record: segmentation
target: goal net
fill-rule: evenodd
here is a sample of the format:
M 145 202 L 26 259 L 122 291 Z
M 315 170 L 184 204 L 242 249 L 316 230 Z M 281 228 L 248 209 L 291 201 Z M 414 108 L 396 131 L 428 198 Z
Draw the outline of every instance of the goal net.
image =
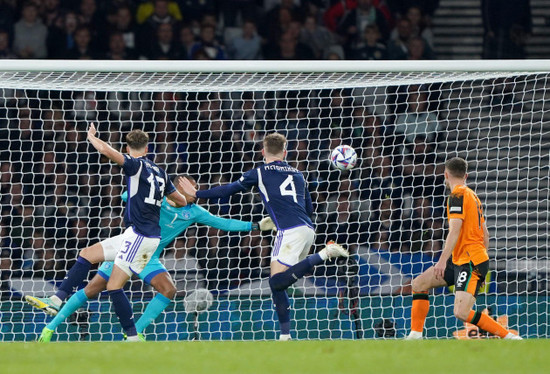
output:
M 23 295 L 50 296 L 74 263 L 79 250 L 122 231 L 124 181 L 120 169 L 100 156 L 85 139 L 89 123 L 97 123 L 99 137 L 123 151 L 125 134 L 136 127 L 150 133 L 149 155 L 172 176 L 190 174 L 202 189 L 237 180 L 245 172 L 261 164 L 261 140 L 265 134 L 277 130 L 289 139 L 287 161 L 304 173 L 313 198 L 317 238 L 311 252 L 318 251 L 329 240 L 335 240 L 353 253 L 348 262 L 327 262 L 290 288 L 293 337 L 301 339 L 399 338 L 410 329 L 411 280 L 434 263 L 442 249 L 447 228 L 443 162 L 451 156 L 463 156 L 469 163 L 468 183 L 482 200 L 490 234 L 490 272 L 477 300 L 477 309 L 484 309 L 525 337 L 549 337 L 548 305 L 550 161 L 549 71 L 541 62 L 366 62 L 340 63 L 262 62 L 241 66 L 235 63 L 135 62 L 2 61 L 0 69 L 1 261 L 0 341 L 35 340 L 49 318 L 22 301 Z M 277 338 L 278 325 L 268 286 L 272 234 L 253 232 L 230 233 L 194 224 L 168 247 L 161 258 L 179 289 L 174 301 L 145 332 L 148 340 L 268 340 Z M 52 340 L 121 340 L 120 327 L 104 293 L 87 304 L 58 328 Z M 431 307 L 424 332 L 429 338 L 487 337 L 453 317 L 453 291 L 443 287 L 430 292 Z M 227 218 L 255 221 L 266 215 L 257 190 L 214 201 L 197 201 L 209 212 Z M 359 159 L 353 171 L 341 172 L 330 167 L 330 151 L 341 143 L 354 147 Z M 134 278 L 127 289 L 137 319 L 156 292 L 151 287 Z

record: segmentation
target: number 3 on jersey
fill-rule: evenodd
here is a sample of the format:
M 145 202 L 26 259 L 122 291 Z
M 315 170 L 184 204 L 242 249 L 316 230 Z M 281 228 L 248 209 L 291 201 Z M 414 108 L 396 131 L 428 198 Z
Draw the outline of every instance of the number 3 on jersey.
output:
M 296 190 L 292 175 L 289 175 L 285 180 L 280 186 L 280 192 L 282 196 L 292 196 L 293 199 L 295 203 L 298 203 L 297 198 Z
M 158 176 L 154 176 L 152 173 L 146 180 L 150 183 L 150 187 L 149 196 L 144 199 L 144 203 L 155 205 L 160 207 L 163 200 L 157 200 L 154 198 L 155 190 L 154 177 L 157 180 L 159 187 L 161 198 L 162 199 L 164 192 L 165 183 L 164 179 Z

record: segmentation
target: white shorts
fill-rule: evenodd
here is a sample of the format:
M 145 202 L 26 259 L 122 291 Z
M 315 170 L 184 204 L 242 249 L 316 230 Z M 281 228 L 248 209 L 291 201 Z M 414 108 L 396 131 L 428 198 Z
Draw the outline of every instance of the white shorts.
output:
M 145 267 L 156 250 L 160 242 L 160 238 L 149 238 L 135 232 L 131 226 L 125 230 L 123 234 L 112 237 L 104 240 L 100 243 L 103 249 L 105 261 L 112 261 L 126 273 L 130 276 L 134 273 L 139 274 Z
M 276 237 L 271 257 L 271 261 L 277 261 L 286 266 L 293 266 L 305 258 L 309 253 L 310 249 L 314 242 L 315 236 L 315 231 L 311 228 L 307 226 L 301 226 L 285 230 L 279 230 Z

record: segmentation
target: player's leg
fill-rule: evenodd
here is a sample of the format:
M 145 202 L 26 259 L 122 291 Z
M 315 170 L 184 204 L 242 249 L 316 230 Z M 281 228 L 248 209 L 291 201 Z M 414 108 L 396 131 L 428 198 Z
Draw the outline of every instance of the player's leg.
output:
M 477 294 L 485 278 L 488 268 L 488 261 L 486 261 L 474 267 L 471 263 L 460 266 L 456 269 L 454 314 L 459 320 L 473 324 L 477 326 L 481 329 L 501 338 L 512 339 L 521 339 L 520 337 L 510 332 L 488 315 L 481 312 L 473 310 Z
M 142 273 L 150 273 L 142 278 L 142 274 L 139 275 L 144 281 L 154 287 L 158 292 L 152 300 L 148 303 L 144 312 L 136 323 L 136 331 L 140 334 L 165 310 L 175 296 L 177 290 L 169 274 L 157 258 L 156 261 L 151 261 L 146 267 Z
M 130 275 L 126 271 L 121 269 L 118 264 L 115 264 L 106 288 L 109 294 L 110 299 L 114 307 L 115 312 L 124 331 L 127 336 L 129 341 L 137 341 L 137 334 L 134 322 L 132 307 L 124 291 L 123 287 L 129 279 Z
M 139 274 L 143 271 L 157 247 L 160 241 L 158 238 L 148 238 L 136 233 L 130 228 L 125 232 L 121 248 L 117 253 L 114 267 L 107 285 L 107 290 L 120 323 L 129 341 L 139 341 L 134 321 L 132 307 L 123 289 L 123 287 L 133 273 Z
M 330 242 L 319 252 L 305 258 L 303 258 L 309 251 L 314 240 L 314 231 L 308 227 L 304 226 L 293 229 L 279 232 L 277 236 L 275 245 L 272 254 L 272 268 L 270 282 L 270 286 L 272 290 L 284 290 L 308 273 L 312 271 L 314 267 L 329 259 L 343 256 L 348 258 L 349 252 L 341 246 L 332 242 Z
M 280 335 L 280 340 L 289 340 L 291 336 L 290 335 L 290 301 L 286 289 L 279 290 L 274 288 L 272 284 L 273 276 L 286 272 L 289 268 L 288 266 L 284 265 L 277 261 L 271 261 L 271 276 L 269 282 L 272 294 L 272 299 L 276 314 L 279 321 Z
M 55 316 L 64 300 L 73 292 L 74 288 L 78 287 L 84 280 L 87 276 L 90 270 L 92 264 L 98 263 L 105 260 L 112 261 L 122 243 L 123 234 L 102 241 L 84 249 L 80 253 L 76 263 L 69 271 L 56 292 L 53 296 L 46 298 L 38 298 L 28 295 L 25 296 L 25 300 L 31 305 L 46 312 L 48 314 Z
M 422 335 L 425 321 L 429 310 L 429 296 L 428 291 L 434 288 L 452 285 L 454 278 L 454 266 L 451 261 L 448 261 L 446 269 L 444 279 L 437 279 L 434 274 L 433 267 L 431 267 L 417 277 L 413 279 L 412 286 L 413 296 L 411 312 L 411 331 L 406 339 L 409 340 L 422 339 Z
M 67 275 L 59 287 L 55 295 L 60 301 L 59 305 L 72 293 L 74 289 L 80 285 L 88 275 L 92 264 L 96 264 L 105 260 L 104 249 L 101 242 L 93 245 L 82 250 L 79 255 L 76 262 L 67 274 Z
M 279 232 L 272 252 L 271 275 L 269 282 L 272 293 L 272 298 L 279 322 L 281 335 L 280 340 L 290 340 L 290 303 L 286 289 L 308 273 L 312 271 L 314 267 L 322 263 L 327 259 L 342 256 L 349 256 L 348 252 L 342 247 L 333 243 L 328 244 L 323 250 L 306 258 L 313 243 L 315 235 L 313 230 L 305 226 Z
M 65 304 L 59 311 L 55 317 L 42 331 L 39 341 L 42 342 L 50 342 L 53 333 L 59 325 L 77 310 L 85 304 L 89 299 L 97 297 L 106 287 L 108 276 L 105 278 L 100 269 L 97 275 L 87 284 L 85 288 L 79 290 L 70 297 Z

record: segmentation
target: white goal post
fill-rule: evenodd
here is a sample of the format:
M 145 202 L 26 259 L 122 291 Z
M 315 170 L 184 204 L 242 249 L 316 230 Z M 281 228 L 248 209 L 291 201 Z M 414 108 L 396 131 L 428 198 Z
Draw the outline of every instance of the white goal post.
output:
M 477 300 L 477 308 L 485 309 L 525 337 L 550 337 L 549 309 L 550 129 L 549 97 L 550 60 L 388 61 L 120 61 L 0 60 L 0 251 L 0 341 L 35 340 L 48 318 L 22 302 L 22 295 L 50 296 L 82 248 L 121 231 L 123 181 L 119 169 L 99 157 L 86 143 L 87 124 L 96 122 L 100 137 L 122 150 L 125 134 L 133 128 L 142 128 L 151 135 L 150 156 L 171 175 L 191 174 L 203 189 L 235 180 L 262 161 L 259 151 L 262 137 L 271 131 L 282 132 L 289 140 L 288 161 L 304 173 L 314 201 L 317 240 L 312 252 L 333 238 L 353 252 L 350 263 L 328 263 L 298 282 L 290 292 L 294 336 L 298 339 L 343 339 L 404 337 L 410 326 L 411 280 L 436 260 L 446 235 L 445 192 L 441 167 L 448 157 L 463 156 L 470 166 L 468 182 L 482 200 L 490 234 L 491 270 Z M 162 260 L 179 288 L 173 304 L 144 332 L 149 340 L 264 340 L 275 339 L 278 326 L 271 302 L 268 281 L 272 235 L 255 233 L 228 233 L 194 224 L 166 250 Z M 104 295 L 92 300 L 57 329 L 54 340 L 120 340 L 119 327 Z M 430 294 L 431 309 L 426 322 L 426 336 L 433 338 L 487 337 L 452 317 L 452 290 L 438 289 Z M 255 190 L 226 200 L 197 202 L 215 215 L 254 222 L 266 214 Z M 332 169 L 328 157 L 332 149 L 342 143 L 353 146 L 359 155 L 357 166 L 349 173 Z M 151 287 L 134 279 L 128 291 L 137 319 L 154 293 Z M 205 288 L 214 296 L 207 312 L 186 313 L 184 296 Z

